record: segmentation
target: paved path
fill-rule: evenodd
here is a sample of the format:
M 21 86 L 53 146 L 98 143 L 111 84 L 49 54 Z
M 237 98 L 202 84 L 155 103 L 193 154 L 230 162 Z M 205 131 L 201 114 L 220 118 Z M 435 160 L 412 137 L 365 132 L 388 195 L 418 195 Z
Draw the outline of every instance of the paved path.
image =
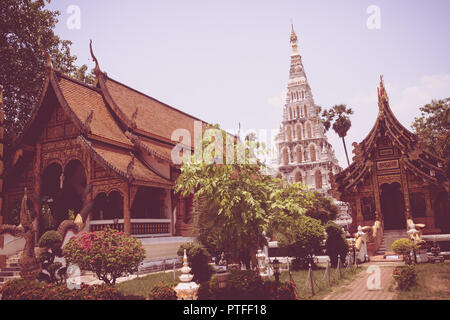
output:
M 358 274 L 356 279 L 351 283 L 345 286 L 339 288 L 334 292 L 325 297 L 324 300 L 392 300 L 395 295 L 395 291 L 388 291 L 390 285 L 393 279 L 392 277 L 392 273 L 395 266 L 403 265 L 403 262 L 374 262 L 361 266 L 365 269 Z M 367 281 L 371 274 L 366 272 L 370 266 L 377 266 L 380 268 L 381 282 L 380 280 L 381 290 L 369 290 L 367 286 Z

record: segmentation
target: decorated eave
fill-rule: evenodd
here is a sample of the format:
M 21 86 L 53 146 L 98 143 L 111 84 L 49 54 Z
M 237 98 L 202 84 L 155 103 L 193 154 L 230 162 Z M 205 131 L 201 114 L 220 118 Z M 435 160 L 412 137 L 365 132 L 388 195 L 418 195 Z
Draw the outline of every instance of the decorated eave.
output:
M 379 112 L 375 124 L 365 139 L 360 143 L 353 143 L 354 149 L 353 151 L 354 155 L 352 164 L 347 168 L 332 178 L 332 183 L 337 191 L 341 194 L 351 192 L 356 190 L 357 185 L 363 183 L 365 179 L 370 179 L 370 174 L 373 164 L 374 150 L 377 146 L 378 138 L 384 136 L 391 140 L 393 145 L 401 152 L 400 163 L 403 168 L 424 181 L 432 184 L 442 186 L 446 179 L 443 169 L 444 160 L 436 156 L 425 150 L 425 144 L 421 138 L 404 127 L 395 117 L 389 105 L 389 101 L 387 93 L 385 89 L 382 76 L 380 78 L 380 85 L 378 89 L 378 104 Z

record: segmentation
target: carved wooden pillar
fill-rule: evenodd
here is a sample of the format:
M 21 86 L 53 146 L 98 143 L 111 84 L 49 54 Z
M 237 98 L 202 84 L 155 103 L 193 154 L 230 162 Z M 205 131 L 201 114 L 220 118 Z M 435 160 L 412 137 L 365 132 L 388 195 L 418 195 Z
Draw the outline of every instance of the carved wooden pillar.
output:
M 124 233 L 130 235 L 131 235 L 131 215 L 130 210 L 131 206 L 130 197 L 130 193 L 131 189 L 128 183 L 125 183 L 125 185 L 123 189 L 124 199 L 124 206 L 123 204 L 124 211 L 123 215 L 124 221 Z
M 3 168 L 4 162 L 3 164 L 4 148 L 3 142 L 4 140 L 4 129 L 3 125 L 4 121 L 4 113 L 2 108 L 3 106 L 3 86 L 0 85 L 0 225 L 2 224 L 3 216 L 2 218 L 3 208 Z M 6 217 L 6 212 L 5 215 Z
M 432 207 L 430 191 L 427 187 L 424 191 L 425 200 L 426 208 L 426 221 L 427 226 L 425 227 L 433 228 L 435 227 L 435 223 L 434 214 Z
M 381 221 L 383 218 L 381 212 L 380 190 L 378 183 L 376 165 L 372 165 L 372 184 L 373 188 L 372 188 L 375 201 L 376 215 L 376 220 Z
M 412 218 L 411 216 L 410 203 L 408 185 L 406 173 L 403 167 L 404 166 L 400 166 L 401 179 L 402 183 L 405 206 L 406 214 L 406 219 L 410 219 Z
M 356 204 L 357 217 L 356 218 L 357 226 L 359 225 L 363 225 L 364 219 L 362 215 L 361 206 L 361 200 L 360 196 L 355 196 Z
M 36 214 L 36 230 L 38 231 L 36 235 L 38 241 L 40 226 L 40 218 L 41 212 L 40 208 L 41 204 L 41 169 L 41 144 L 37 142 L 36 147 L 36 157 L 34 165 L 34 192 L 37 196 L 37 201 L 33 201 L 34 207 Z

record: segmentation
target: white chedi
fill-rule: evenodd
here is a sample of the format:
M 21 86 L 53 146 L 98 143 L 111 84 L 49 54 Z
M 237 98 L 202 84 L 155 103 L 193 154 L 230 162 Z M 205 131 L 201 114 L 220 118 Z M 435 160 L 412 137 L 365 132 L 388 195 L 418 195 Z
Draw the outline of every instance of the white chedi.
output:
M 186 253 L 186 249 L 184 249 L 183 263 L 183 267 L 181 269 L 181 275 L 179 278 L 181 282 L 173 289 L 176 291 L 178 300 L 197 300 L 197 293 L 200 285 L 192 281 L 193 275 L 190 273 L 191 269 L 188 264 L 187 254 Z

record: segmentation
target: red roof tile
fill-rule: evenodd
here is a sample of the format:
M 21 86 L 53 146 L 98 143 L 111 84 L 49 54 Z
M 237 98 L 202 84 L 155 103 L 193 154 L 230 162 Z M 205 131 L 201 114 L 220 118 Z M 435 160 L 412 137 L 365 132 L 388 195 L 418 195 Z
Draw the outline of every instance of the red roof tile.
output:
M 94 89 L 70 80 L 65 77 L 58 77 L 58 82 L 64 97 L 72 111 L 82 123 L 85 123 L 92 110 L 92 118 L 90 125 L 91 133 L 98 136 L 131 146 L 133 145 L 129 139 L 125 135 L 119 127 L 106 106 L 101 94 Z

